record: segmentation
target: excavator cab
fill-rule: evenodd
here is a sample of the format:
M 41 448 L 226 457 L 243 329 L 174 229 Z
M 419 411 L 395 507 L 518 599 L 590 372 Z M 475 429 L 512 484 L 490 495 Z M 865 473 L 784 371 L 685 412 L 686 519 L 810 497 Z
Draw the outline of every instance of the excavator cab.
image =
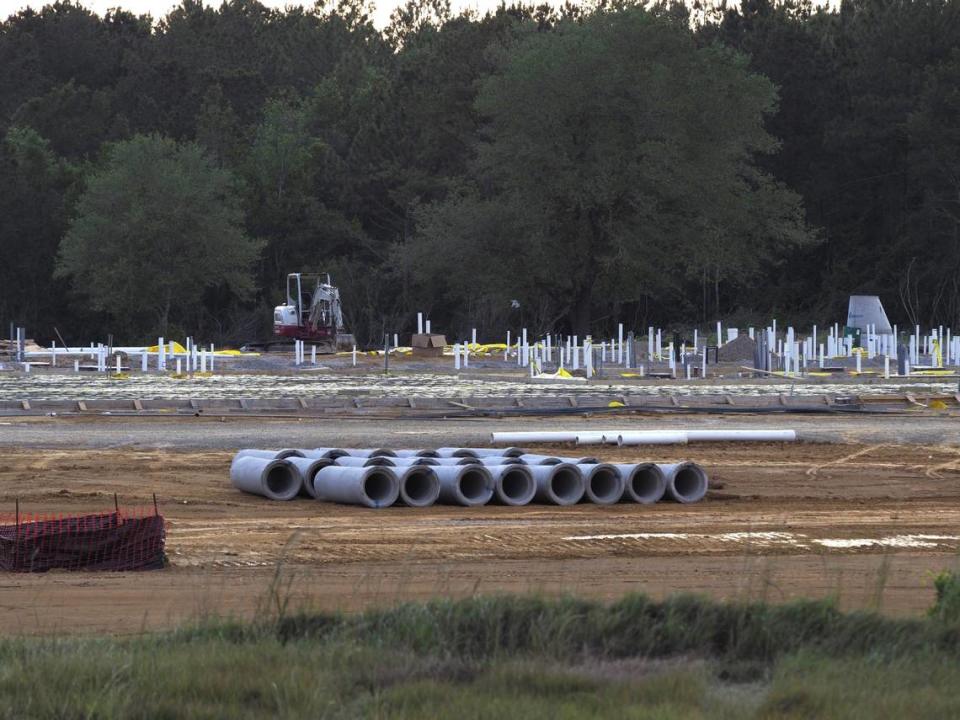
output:
M 324 346 L 323 351 L 334 352 L 338 344 L 344 345 L 353 342 L 352 336 L 343 333 L 343 321 L 341 303 L 338 289 L 332 285 L 329 273 L 310 274 L 304 273 L 292 273 L 287 276 L 286 304 L 276 307 L 274 313 L 274 331 L 276 335 L 308 341 Z

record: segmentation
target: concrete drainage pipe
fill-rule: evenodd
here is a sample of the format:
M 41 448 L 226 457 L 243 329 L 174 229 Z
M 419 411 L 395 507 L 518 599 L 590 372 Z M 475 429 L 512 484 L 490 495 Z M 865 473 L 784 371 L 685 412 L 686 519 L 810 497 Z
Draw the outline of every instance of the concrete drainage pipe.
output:
M 540 465 L 557 465 L 562 463 L 565 461 L 558 457 L 532 454 L 525 454 L 518 457 L 523 464 L 535 466 Z
M 439 457 L 432 459 L 435 461 L 435 465 L 442 466 L 456 466 L 473 464 L 477 464 L 477 459 L 470 457 Z
M 600 505 L 607 505 L 619 502 L 624 493 L 624 481 L 617 469 L 612 465 L 604 463 L 596 464 L 579 464 L 577 467 L 584 479 L 584 497 L 591 502 Z
M 363 449 L 346 449 L 347 454 L 352 457 L 366 458 L 375 457 L 395 457 L 395 454 L 392 450 L 384 448 L 367 448 Z
M 439 501 L 448 504 L 457 504 L 467 506 L 476 506 L 483 505 L 489 502 L 493 496 L 495 483 L 489 470 L 481 465 L 465 465 L 463 466 L 436 466 L 432 468 L 439 478 L 440 484 L 440 492 Z
M 348 451 L 340 448 L 317 448 L 313 449 L 300 451 L 304 457 L 311 458 L 321 458 L 333 460 L 342 457 L 349 456 Z
M 392 458 L 378 456 L 364 457 L 346 456 L 335 459 L 334 464 L 344 467 L 393 467 Z
M 246 457 L 256 457 L 266 459 L 284 459 L 290 457 L 304 457 L 303 451 L 295 449 L 267 450 L 250 449 L 241 449 L 236 453 L 235 458 Z
M 395 471 L 399 476 L 399 489 L 401 501 L 410 507 L 427 507 L 433 505 L 438 499 L 440 492 L 440 481 L 432 467 L 416 465 L 399 468 Z
M 418 450 L 414 449 L 397 449 L 399 450 L 394 450 L 395 456 L 399 458 L 432 458 L 437 457 L 437 453 L 433 450 L 423 449 Z
M 316 499 L 316 492 L 314 486 L 314 479 L 317 472 L 323 468 L 332 465 L 334 461 L 327 458 L 302 458 L 292 457 L 285 459 L 289 464 L 300 477 L 301 485 L 300 494 Z
M 286 459 L 276 459 L 251 456 L 236 457 L 231 464 L 230 473 L 231 483 L 237 488 L 242 491 L 259 495 L 275 500 L 291 500 L 297 495 L 301 487 L 300 475 L 289 463 Z
M 502 456 L 503 457 L 519 457 L 527 452 L 523 449 L 515 447 L 508 447 L 506 448 L 462 448 L 459 450 L 472 452 L 478 458 Z
M 528 505 L 533 499 L 536 493 L 537 486 L 530 468 L 521 464 L 503 464 L 487 467 L 494 480 L 495 486 L 494 498 L 499 504 L 514 506 Z
M 428 466 L 436 465 L 439 464 L 436 459 L 427 457 L 414 456 L 412 457 L 401 457 L 389 458 L 389 462 L 395 467 Z
M 497 467 L 507 465 L 523 465 L 523 463 L 518 457 L 498 456 L 484 456 L 475 461 L 478 463 L 488 467 Z
M 700 501 L 706 495 L 708 488 L 708 478 L 706 472 L 697 464 L 690 462 L 683 462 L 675 464 L 662 464 L 658 466 L 664 474 L 666 479 L 666 497 L 681 503 L 691 503 Z
M 562 462 L 579 465 L 591 465 L 601 463 L 598 458 L 591 456 L 585 456 L 587 457 L 573 458 L 564 457 L 560 458 Z
M 534 477 L 537 487 L 535 498 L 538 502 L 559 505 L 572 505 L 578 503 L 585 493 L 585 485 L 583 477 L 575 465 L 562 463 L 551 465 L 533 465 L 528 467 Z
M 637 464 L 614 464 L 624 482 L 624 488 L 623 501 L 631 501 L 643 504 L 652 504 L 661 500 L 666 490 L 666 478 L 662 470 L 656 465 L 652 463 L 641 463 Z
M 348 467 L 332 465 L 318 471 L 315 476 L 315 489 L 318 499 L 347 504 L 361 505 L 372 508 L 382 508 L 392 506 L 399 498 L 400 486 L 398 476 L 392 468 L 382 467 Z
M 437 457 L 442 458 L 449 458 L 453 457 L 460 458 L 477 458 L 478 456 L 475 450 L 468 448 L 462 448 L 444 447 L 436 449 Z

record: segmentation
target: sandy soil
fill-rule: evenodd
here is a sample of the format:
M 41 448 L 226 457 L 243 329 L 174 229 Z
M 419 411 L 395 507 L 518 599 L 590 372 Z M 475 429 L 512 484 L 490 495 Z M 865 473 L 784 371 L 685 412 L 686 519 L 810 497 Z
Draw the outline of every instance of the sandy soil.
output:
M 894 614 L 920 614 L 932 601 L 931 574 L 958 565 L 960 532 L 960 449 L 940 446 L 799 444 L 739 446 L 708 444 L 658 449 L 656 460 L 694 459 L 710 471 L 713 487 L 706 501 L 689 507 L 678 504 L 515 508 L 495 507 L 368 510 L 304 500 L 278 504 L 232 490 L 227 479 L 230 452 L 111 449 L 0 450 L 0 507 L 11 513 L 17 497 L 24 512 L 75 513 L 111 509 L 115 492 L 123 505 L 148 505 L 155 492 L 168 522 L 169 570 L 136 574 L 51 573 L 40 576 L 0 576 L 0 630 L 7 632 L 98 631 L 130 632 L 166 626 L 212 614 L 247 616 L 263 609 L 278 565 L 282 593 L 295 606 L 348 610 L 400 600 L 506 591 L 527 591 L 611 598 L 633 590 L 661 597 L 677 591 L 703 592 L 719 598 L 772 599 L 836 596 L 844 607 L 877 607 Z M 642 459 L 635 449 L 603 450 L 603 460 Z

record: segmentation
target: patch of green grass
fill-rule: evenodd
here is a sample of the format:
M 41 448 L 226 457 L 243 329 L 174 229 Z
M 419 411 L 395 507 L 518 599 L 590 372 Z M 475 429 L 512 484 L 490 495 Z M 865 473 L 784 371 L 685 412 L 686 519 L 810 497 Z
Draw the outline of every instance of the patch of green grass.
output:
M 498 597 L 411 604 L 353 615 L 282 615 L 253 624 L 211 622 L 174 632 L 130 638 L 25 638 L 0 640 L 0 718 L 423 718 L 655 718 L 662 719 L 959 717 L 960 705 L 954 689 L 960 685 L 960 628 L 939 619 L 895 620 L 868 613 L 842 613 L 828 603 L 726 605 L 687 596 L 658 603 L 632 595 L 612 604 L 520 597 Z
M 960 624 L 960 574 L 945 570 L 934 579 L 934 586 L 936 593 L 935 605 L 930 609 L 930 615 L 943 622 L 951 624 Z

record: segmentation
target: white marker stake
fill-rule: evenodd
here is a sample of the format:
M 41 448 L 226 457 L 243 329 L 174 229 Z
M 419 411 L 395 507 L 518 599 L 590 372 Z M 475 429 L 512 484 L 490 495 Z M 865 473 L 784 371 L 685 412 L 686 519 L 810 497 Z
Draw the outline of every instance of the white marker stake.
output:
M 425 329 L 427 335 L 431 334 L 431 321 L 426 319 L 425 324 Z
M 158 341 L 157 370 L 165 370 L 166 359 L 165 358 L 165 349 L 164 338 L 160 337 Z
M 477 332 L 476 328 L 473 328 L 472 331 L 471 340 L 471 344 L 476 345 L 477 343 Z
M 201 373 L 206 373 L 207 368 L 206 367 L 206 355 L 204 351 L 200 349 L 199 354 L 199 368 Z
M 311 349 L 311 364 L 316 365 L 316 346 L 312 344 Z
M 884 360 L 884 378 L 889 380 L 890 376 L 890 357 L 885 355 Z
M 209 353 L 209 367 L 208 369 L 210 373 L 213 373 L 215 369 L 214 363 L 215 357 L 215 349 L 213 344 L 211 343 Z
M 623 329 L 623 324 L 618 322 L 618 351 L 617 362 L 622 365 L 623 359 L 623 342 L 624 338 Z
M 506 336 L 506 347 L 504 353 L 504 361 L 507 362 L 509 358 L 509 354 L 511 342 L 511 333 L 508 329 Z
M 469 367 L 469 347 L 465 346 L 461 346 L 463 355 L 463 365 L 465 368 Z
M 180 357 L 176 358 L 176 375 L 180 375 L 182 371 L 182 362 Z
M 422 312 L 417 312 L 417 334 L 423 334 L 423 316 Z
M 459 344 L 455 343 L 453 348 L 454 358 L 454 366 L 457 371 L 461 368 L 460 349 Z
M 356 367 L 357 361 L 357 350 L 356 345 L 354 345 L 352 351 L 352 363 L 353 367 Z
M 74 363 L 74 372 L 79 372 L 79 360 L 75 360 Z

